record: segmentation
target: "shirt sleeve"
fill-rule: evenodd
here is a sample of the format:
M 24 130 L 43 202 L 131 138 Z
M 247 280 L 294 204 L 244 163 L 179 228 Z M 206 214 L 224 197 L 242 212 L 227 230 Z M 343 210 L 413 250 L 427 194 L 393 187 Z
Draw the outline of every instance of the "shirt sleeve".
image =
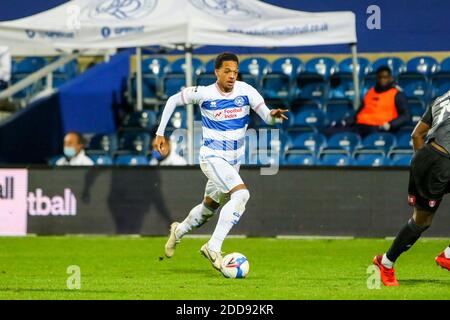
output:
M 430 105 L 427 109 L 423 116 L 422 115 L 421 121 L 425 123 L 430 127 L 432 126 L 433 119 L 432 112 L 432 105 Z
M 195 104 L 199 103 L 202 98 L 201 87 L 187 87 L 178 93 L 172 96 L 168 99 L 164 108 L 158 128 L 156 134 L 159 136 L 163 136 L 167 125 L 176 107 L 178 106 L 190 104 Z
M 202 98 L 202 87 L 196 86 L 191 86 L 193 87 L 188 87 L 184 89 L 180 92 L 181 96 L 182 103 L 185 105 L 190 104 L 198 104 Z

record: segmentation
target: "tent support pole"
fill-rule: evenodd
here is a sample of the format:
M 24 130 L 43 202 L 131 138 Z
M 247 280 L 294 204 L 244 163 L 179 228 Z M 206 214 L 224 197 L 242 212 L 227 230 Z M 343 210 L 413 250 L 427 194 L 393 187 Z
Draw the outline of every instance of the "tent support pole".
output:
M 352 57 L 353 65 L 353 74 L 354 90 L 355 94 L 354 103 L 354 109 L 358 111 L 360 104 L 360 92 L 359 81 L 358 62 L 358 58 L 357 47 L 356 43 L 353 43 L 349 46 L 351 46 Z
M 135 110 L 138 111 L 142 111 L 143 109 L 143 103 L 142 82 L 142 51 L 141 47 L 137 47 L 136 50 L 136 57 L 135 61 L 136 73 L 136 103 Z
M 193 105 L 189 104 L 187 107 L 187 128 L 188 132 L 187 136 L 188 156 L 188 164 L 193 166 L 194 162 L 194 112 Z M 185 63 L 186 87 L 191 87 L 193 84 L 193 74 L 192 57 L 193 49 L 190 44 L 185 44 Z

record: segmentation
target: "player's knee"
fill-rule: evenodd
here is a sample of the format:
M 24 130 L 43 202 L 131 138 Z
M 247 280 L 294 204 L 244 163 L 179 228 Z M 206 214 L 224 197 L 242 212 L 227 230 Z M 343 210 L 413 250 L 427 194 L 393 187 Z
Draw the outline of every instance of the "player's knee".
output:
M 413 219 L 414 224 L 422 228 L 426 229 L 430 227 L 432 223 L 434 217 L 434 213 L 422 210 L 420 210 L 416 209 L 414 212 L 412 221 Z
M 250 198 L 250 194 L 248 190 L 249 189 L 241 189 L 236 191 L 231 194 L 231 199 L 235 200 L 241 205 L 245 208 L 246 203 L 247 203 Z
M 220 204 L 209 197 L 205 197 L 203 202 L 205 206 L 211 210 L 215 210 L 219 208 Z

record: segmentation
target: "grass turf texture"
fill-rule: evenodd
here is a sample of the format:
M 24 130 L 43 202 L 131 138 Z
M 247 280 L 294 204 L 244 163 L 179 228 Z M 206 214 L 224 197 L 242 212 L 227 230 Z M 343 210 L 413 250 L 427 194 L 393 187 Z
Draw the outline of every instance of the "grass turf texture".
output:
M 450 272 L 435 266 L 434 257 L 449 244 L 446 240 L 421 240 L 408 252 L 401 257 L 396 266 L 400 287 L 369 290 L 366 285 L 368 276 L 367 269 L 374 255 L 387 249 L 391 241 L 368 239 L 342 240 L 294 240 L 261 238 L 239 239 L 226 239 L 224 249 L 228 252 L 236 251 L 244 253 L 250 261 L 250 273 L 246 279 L 227 279 L 212 268 L 207 260 L 197 252 L 206 239 L 184 239 L 172 259 L 161 259 L 165 238 L 101 237 L 67 237 L 0 238 L 0 299 L 450 299 Z M 70 276 L 66 271 L 69 265 L 78 265 L 81 270 L 81 290 L 67 290 L 66 280 Z

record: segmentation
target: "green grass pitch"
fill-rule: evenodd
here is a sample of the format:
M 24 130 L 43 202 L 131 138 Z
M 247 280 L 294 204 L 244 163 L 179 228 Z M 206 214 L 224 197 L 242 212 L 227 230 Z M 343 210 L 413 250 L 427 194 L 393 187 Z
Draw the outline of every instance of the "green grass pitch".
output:
M 450 272 L 437 267 L 433 258 L 449 244 L 448 240 L 421 240 L 408 252 L 401 257 L 396 265 L 400 288 L 367 289 L 367 269 L 374 255 L 386 250 L 391 241 L 375 239 L 334 240 L 298 240 L 267 238 L 227 239 L 223 249 L 228 252 L 236 251 L 245 254 L 250 262 L 250 273 L 246 279 L 227 279 L 212 268 L 207 260 L 200 255 L 198 250 L 206 239 L 190 238 L 183 240 L 172 259 L 161 259 L 165 238 L 141 237 L 44 237 L 0 238 L 0 299 L 450 299 Z M 67 268 L 71 265 L 79 265 L 81 274 L 81 289 L 69 290 L 67 286 Z

